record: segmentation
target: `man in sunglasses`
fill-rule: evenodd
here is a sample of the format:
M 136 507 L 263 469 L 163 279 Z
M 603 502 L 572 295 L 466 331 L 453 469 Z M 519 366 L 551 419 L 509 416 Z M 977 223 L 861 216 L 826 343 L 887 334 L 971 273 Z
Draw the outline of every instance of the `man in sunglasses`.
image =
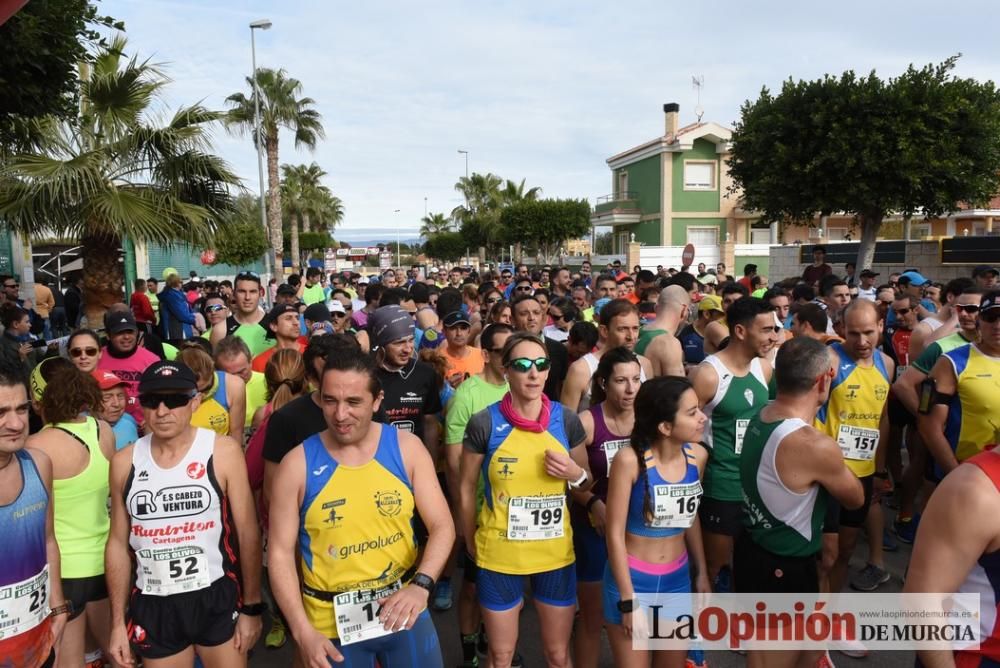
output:
M 913 331 L 918 322 L 917 313 L 918 300 L 911 295 L 900 295 L 893 303 L 892 308 L 895 315 L 895 324 L 885 328 L 884 339 L 882 349 L 896 362 L 896 379 L 908 368 L 910 357 L 910 343 Z
M 933 394 L 929 406 L 921 405 L 921 414 L 917 416 L 920 432 L 942 476 L 954 469 L 959 463 L 983 450 L 985 445 L 1000 442 L 1000 421 L 995 410 L 997 388 L 1000 383 L 1000 291 L 993 290 L 983 295 L 979 305 L 977 329 L 979 340 L 949 351 L 936 363 L 930 374 L 933 390 L 924 388 L 924 392 Z
M 256 356 L 275 344 L 274 339 L 268 338 L 268 332 L 262 324 L 265 314 L 261 306 L 263 291 L 259 275 L 251 271 L 243 271 L 234 279 L 233 302 L 233 313 L 225 320 L 225 324 L 213 327 L 210 339 L 213 346 L 227 336 L 237 336 L 246 342 L 252 354 Z
M 935 341 L 954 334 L 959 327 L 958 311 L 955 307 L 956 299 L 975 284 L 972 279 L 965 277 L 960 277 L 948 282 L 942 290 L 942 300 L 940 308 L 933 316 L 929 316 L 920 321 L 914 328 L 910 344 L 910 353 L 911 359 L 916 360 L 929 345 Z M 978 295 L 984 290 L 979 289 Z
M 859 277 L 860 281 L 858 291 L 858 298 L 870 301 L 875 301 L 877 297 L 877 289 L 875 286 L 876 279 L 880 274 L 870 269 L 865 269 L 860 272 Z
M 196 651 L 206 666 L 247 666 L 247 651 L 253 647 L 261 630 L 261 540 L 241 445 L 232 439 L 191 425 L 191 418 L 201 403 L 194 371 L 179 362 L 158 362 L 147 369 L 139 382 L 139 395 L 148 434 L 116 454 L 111 463 L 111 526 L 105 556 L 111 612 L 111 655 L 118 664 L 131 665 L 133 650 L 146 659 L 164 659 Z

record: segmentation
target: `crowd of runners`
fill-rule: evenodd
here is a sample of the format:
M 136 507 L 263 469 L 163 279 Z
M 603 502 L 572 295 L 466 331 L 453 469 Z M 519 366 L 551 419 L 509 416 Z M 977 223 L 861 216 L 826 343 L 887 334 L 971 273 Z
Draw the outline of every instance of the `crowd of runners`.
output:
M 1000 550 L 1000 433 L 1000 295 L 997 269 L 986 266 L 941 285 L 914 269 L 891 275 L 831 268 L 819 246 L 801 276 L 770 282 L 748 264 L 737 281 L 725 268 L 566 267 L 386 271 L 374 277 L 312 269 L 272 287 L 248 270 L 229 280 L 188 282 L 165 274 L 161 293 L 140 280 L 129 304 L 112 305 L 102 322 L 74 331 L 60 349 L 30 344 L 27 312 L 11 293 L 0 306 L 4 337 L 16 343 L 0 348 L 0 666 L 119 666 L 227 668 L 244 665 L 262 633 L 268 648 L 294 642 L 296 666 L 442 666 L 442 644 L 460 644 L 463 668 L 533 665 L 597 667 L 605 631 L 617 666 L 704 666 L 700 647 L 656 653 L 636 648 L 633 639 L 637 595 L 672 592 L 875 592 L 889 580 L 882 554 L 913 543 L 904 592 L 980 592 L 984 642 L 977 651 L 919 653 L 922 666 L 999 666 Z M 869 650 L 853 641 L 823 650 L 746 653 L 751 666 L 832 666 L 838 651 L 858 658 Z M 519 653 L 519 618 L 527 595 L 536 610 L 543 657 Z M 436 627 L 431 611 L 458 607 L 458 628 Z

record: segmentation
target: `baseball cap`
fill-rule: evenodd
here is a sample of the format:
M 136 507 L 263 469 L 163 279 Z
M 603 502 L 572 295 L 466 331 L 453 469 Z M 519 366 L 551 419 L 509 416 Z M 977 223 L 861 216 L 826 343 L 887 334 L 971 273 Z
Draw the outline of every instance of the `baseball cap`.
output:
M 700 281 L 704 285 L 718 285 L 718 279 L 716 275 L 712 273 L 707 273 L 702 277 L 696 280 Z
M 126 385 L 127 383 L 111 371 L 100 369 L 96 369 L 90 373 L 94 377 L 102 391 L 108 390 L 121 385 Z
M 312 304 L 306 308 L 303 314 L 304 319 L 314 323 L 327 321 L 331 321 L 331 313 L 335 303 L 340 308 L 340 312 L 343 312 L 343 307 L 338 300 L 332 300 L 330 309 L 322 303 L 316 303 Z
M 860 272 L 859 276 L 863 278 L 866 277 L 876 277 L 881 274 L 870 269 L 865 269 Z
M 158 392 L 166 390 L 197 391 L 197 380 L 193 371 L 185 364 L 174 361 L 160 361 L 152 364 L 143 372 L 138 385 L 138 394 L 144 394 Z
M 133 313 L 129 310 L 114 310 L 105 313 L 104 324 L 104 328 L 108 334 L 116 334 L 125 331 L 137 331 L 137 325 Z
M 972 276 L 974 278 L 990 273 L 994 274 L 994 276 L 1000 276 L 1000 272 L 997 268 L 987 265 L 978 265 L 973 269 Z
M 930 282 L 932 282 L 917 271 L 908 271 L 900 274 L 900 279 L 906 279 L 911 284 L 922 286 Z
M 178 269 L 171 267 L 166 267 L 162 272 L 162 279 L 164 280 L 168 279 L 172 275 L 178 275 Z
M 52 357 L 44 359 L 34 367 L 29 377 L 29 382 L 32 396 L 34 400 L 40 402 L 42 399 L 47 382 L 43 375 L 42 368 L 50 361 L 64 358 Z
M 715 295 L 703 295 L 702 298 L 698 304 L 698 311 L 715 311 L 724 312 L 721 299 Z
M 338 300 L 334 299 L 329 302 L 328 315 L 328 319 L 335 313 L 346 314 L 346 310 L 343 304 Z M 308 310 L 307 309 L 305 317 L 309 319 Z
M 438 267 L 432 267 L 429 269 L 429 273 L 434 274 L 434 273 L 438 273 L 439 271 Z
M 297 292 L 295 288 L 290 285 L 286 283 L 282 283 L 284 284 L 279 285 L 276 292 L 277 296 L 296 296 Z
M 443 324 L 446 328 L 455 326 L 461 324 L 471 325 L 469 318 L 460 310 L 458 311 L 454 311 L 446 315 L 443 321 Z
M 980 313 L 990 310 L 1000 308 L 1000 296 L 995 292 L 990 292 L 983 297 L 980 303 Z
M 398 305 L 388 305 L 376 309 L 369 318 L 368 328 L 378 346 L 384 346 L 390 343 L 413 336 L 415 328 L 412 316 L 408 312 Z

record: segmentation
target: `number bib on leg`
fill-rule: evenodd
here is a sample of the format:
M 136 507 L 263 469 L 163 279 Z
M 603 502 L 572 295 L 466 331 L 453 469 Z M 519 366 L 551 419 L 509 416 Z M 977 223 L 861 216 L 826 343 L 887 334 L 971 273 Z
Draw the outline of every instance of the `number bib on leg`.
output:
M 654 517 L 649 526 L 660 528 L 690 528 L 694 522 L 703 492 L 701 482 L 697 481 L 692 483 L 686 483 L 659 485 L 653 486 L 654 496 Z
M 342 646 L 384 636 L 394 632 L 385 629 L 378 617 L 381 607 L 379 600 L 392 594 L 403 587 L 402 579 L 390 586 L 377 590 L 361 590 L 338 594 L 334 600 L 335 621 L 339 640 Z
M 564 509 L 566 501 L 563 495 L 536 497 L 514 497 L 509 500 L 508 512 L 507 539 L 512 540 L 544 540 L 564 537 Z
M 166 596 L 208 588 L 211 584 L 206 556 L 199 547 L 183 547 L 154 550 L 140 550 L 137 554 L 138 564 L 143 573 L 145 586 L 142 593 L 157 596 Z
M 48 598 L 49 570 L 47 564 L 44 569 L 36 575 L 19 582 L 0 588 L 0 639 L 10 638 L 27 632 L 42 624 L 49 612 Z
M 840 425 L 837 441 L 845 458 L 852 460 L 869 461 L 873 459 L 879 442 L 879 430 L 845 425 Z

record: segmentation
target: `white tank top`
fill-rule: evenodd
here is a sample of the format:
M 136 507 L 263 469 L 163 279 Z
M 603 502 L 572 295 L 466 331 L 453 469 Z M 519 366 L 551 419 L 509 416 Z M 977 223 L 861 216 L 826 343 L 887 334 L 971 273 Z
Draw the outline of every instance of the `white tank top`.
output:
M 144 436 L 134 443 L 131 472 L 124 493 L 131 524 L 129 543 L 136 556 L 137 568 L 137 587 L 143 594 L 164 596 L 205 589 L 221 577 L 235 574 L 235 551 L 231 543 L 234 533 L 228 524 L 230 512 L 214 472 L 213 457 L 216 433 L 198 427 L 194 440 L 186 455 L 177 465 L 169 469 L 159 467 L 150 453 L 151 435 Z

